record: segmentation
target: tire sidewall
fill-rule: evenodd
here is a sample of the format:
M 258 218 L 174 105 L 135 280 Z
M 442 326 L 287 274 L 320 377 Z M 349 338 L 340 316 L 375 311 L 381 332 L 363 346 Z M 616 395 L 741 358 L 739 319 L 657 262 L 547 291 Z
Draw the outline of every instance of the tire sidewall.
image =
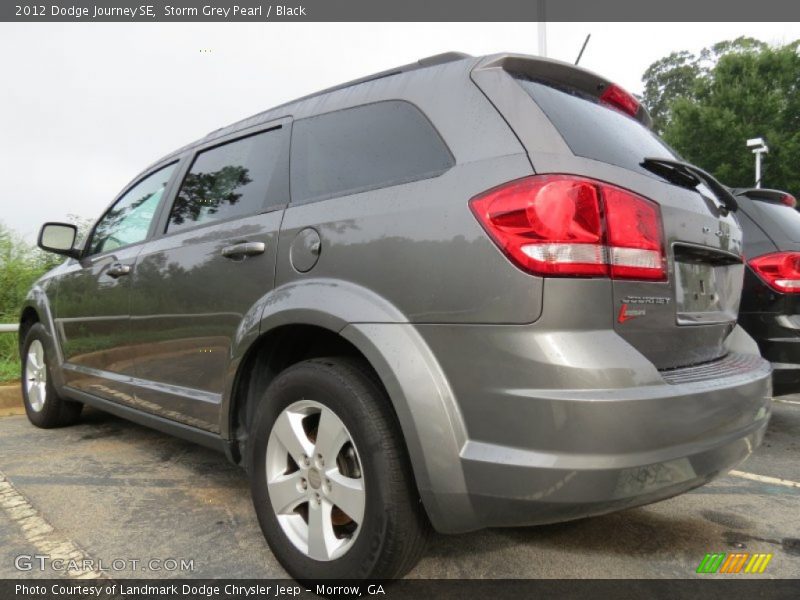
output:
M 21 354 L 21 385 L 23 401 L 27 417 L 34 424 L 41 427 L 45 426 L 54 414 L 58 412 L 59 407 L 57 405 L 58 397 L 53 380 L 51 362 L 52 353 L 50 339 L 43 325 L 36 323 L 30 329 L 26 335 Z M 27 357 L 29 349 L 34 340 L 40 341 L 43 347 L 47 380 L 46 383 L 44 403 L 40 411 L 33 410 L 29 400 L 26 382 L 27 375 L 26 371 Z
M 388 467 L 379 432 L 364 416 L 365 412 L 359 410 L 365 398 L 353 394 L 351 389 L 332 373 L 298 364 L 278 376 L 268 388 L 257 410 L 253 423 L 249 461 L 252 497 L 259 522 L 269 545 L 278 560 L 291 575 L 303 579 L 361 579 L 369 576 L 378 561 L 384 544 L 389 504 L 386 497 Z M 344 556 L 331 561 L 315 561 L 299 551 L 284 533 L 273 511 L 266 484 L 266 449 L 273 423 L 285 408 L 300 399 L 312 399 L 333 411 L 344 423 L 357 449 L 366 486 L 365 516 L 356 540 Z M 366 385 L 366 389 L 379 394 L 375 386 Z

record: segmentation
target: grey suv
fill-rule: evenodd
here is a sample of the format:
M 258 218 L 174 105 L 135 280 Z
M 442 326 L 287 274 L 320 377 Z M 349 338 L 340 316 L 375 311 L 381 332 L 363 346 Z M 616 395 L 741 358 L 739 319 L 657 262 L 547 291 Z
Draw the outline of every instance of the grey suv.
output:
M 29 419 L 41 428 L 73 423 L 85 404 L 223 451 L 250 474 L 255 511 L 273 553 L 292 576 L 303 578 L 400 576 L 416 563 L 430 528 L 447 533 L 563 521 L 654 502 L 699 486 L 740 462 L 759 445 L 770 414 L 770 372 L 753 341 L 736 325 L 743 270 L 735 200 L 713 178 L 679 160 L 649 129 L 649 116 L 632 95 L 597 75 L 564 63 L 511 54 L 475 58 L 452 52 L 314 94 L 218 130 L 152 164 L 121 193 L 77 248 L 71 225 L 45 224 L 39 245 L 70 257 L 33 286 L 21 317 L 24 396 Z

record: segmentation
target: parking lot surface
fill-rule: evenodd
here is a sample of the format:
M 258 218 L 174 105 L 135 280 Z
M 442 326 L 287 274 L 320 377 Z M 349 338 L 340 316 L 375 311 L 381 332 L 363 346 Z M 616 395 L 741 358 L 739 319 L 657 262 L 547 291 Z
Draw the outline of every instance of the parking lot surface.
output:
M 88 408 L 80 425 L 58 430 L 36 430 L 23 415 L 0 417 L 0 578 L 55 576 L 48 565 L 44 571 L 17 558 L 44 552 L 102 561 L 110 577 L 227 577 L 258 578 L 287 577 L 264 541 L 251 504 L 245 473 L 211 451 Z M 774 403 L 774 414 L 763 445 L 736 471 L 690 493 L 649 506 L 563 524 L 529 528 L 495 529 L 457 536 L 434 536 L 422 561 L 408 576 L 419 578 L 669 578 L 696 577 L 695 570 L 707 552 L 773 553 L 765 573 L 746 577 L 800 578 L 800 417 L 800 396 L 787 396 Z M 98 575 L 96 568 L 83 576 Z

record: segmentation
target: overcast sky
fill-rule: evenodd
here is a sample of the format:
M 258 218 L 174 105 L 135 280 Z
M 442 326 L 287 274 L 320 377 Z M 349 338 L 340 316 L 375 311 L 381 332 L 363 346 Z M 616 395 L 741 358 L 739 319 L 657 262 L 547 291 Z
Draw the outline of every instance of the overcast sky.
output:
M 118 192 L 141 169 L 164 154 L 230 122 L 322 88 L 448 50 L 459 50 L 476 56 L 505 50 L 533 54 L 537 53 L 537 23 L 421 24 L 392 23 L 336 24 L 296 23 L 140 24 L 134 23 L 20 24 L 1 23 L 0 34 L 0 220 L 33 241 L 42 221 L 64 219 L 68 212 L 95 219 Z M 581 63 L 634 92 L 641 92 L 641 75 L 650 63 L 678 49 L 696 51 L 718 41 L 749 35 L 775 44 L 800 38 L 799 23 L 627 24 L 573 23 L 547 25 L 548 56 L 573 62 L 587 33 L 593 34 Z

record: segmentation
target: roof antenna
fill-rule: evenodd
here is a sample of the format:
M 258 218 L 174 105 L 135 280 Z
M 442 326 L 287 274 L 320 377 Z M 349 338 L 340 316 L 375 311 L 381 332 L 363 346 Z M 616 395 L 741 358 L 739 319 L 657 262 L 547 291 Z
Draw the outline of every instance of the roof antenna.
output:
M 574 64 L 577 66 L 579 63 L 585 50 L 591 36 L 591 33 L 587 34 L 587 35 L 576 60 Z

